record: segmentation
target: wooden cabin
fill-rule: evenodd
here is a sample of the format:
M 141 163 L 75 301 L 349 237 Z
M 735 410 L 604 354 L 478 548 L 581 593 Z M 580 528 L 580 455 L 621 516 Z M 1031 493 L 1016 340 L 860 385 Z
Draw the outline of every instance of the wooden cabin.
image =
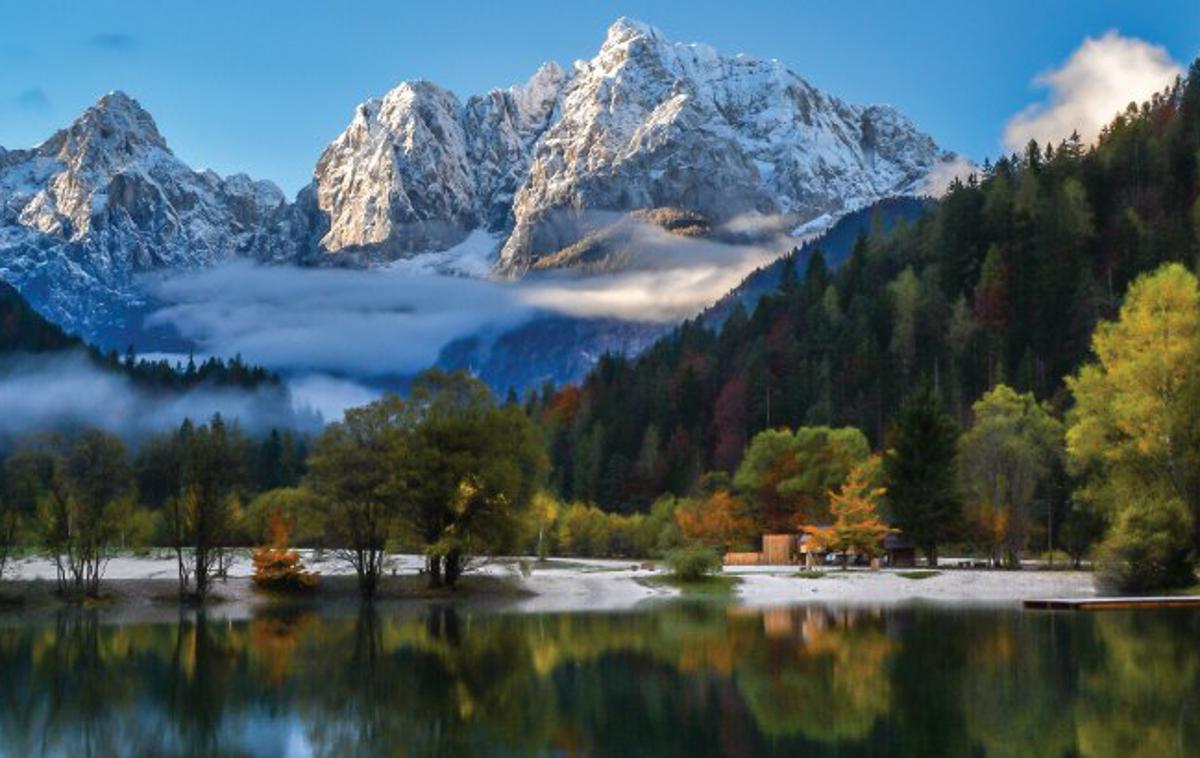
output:
M 889 567 L 914 567 L 916 563 L 916 546 L 910 539 L 903 535 L 896 533 L 888 533 L 884 539 L 883 546 Z
M 764 534 L 762 538 L 762 563 L 766 565 L 793 565 L 798 562 L 799 550 L 799 535 L 793 534 Z
M 758 552 L 727 552 L 724 556 L 724 564 L 732 566 L 745 565 L 775 565 L 782 566 L 803 564 L 812 567 L 822 564 L 826 550 L 812 534 L 766 534 L 762 535 L 762 550 Z

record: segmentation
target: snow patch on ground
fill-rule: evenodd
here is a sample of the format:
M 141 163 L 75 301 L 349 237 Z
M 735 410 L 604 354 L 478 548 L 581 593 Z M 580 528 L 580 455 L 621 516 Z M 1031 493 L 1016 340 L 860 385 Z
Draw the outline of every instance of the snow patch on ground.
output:
M 1012 605 L 1028 599 L 1095 597 L 1092 573 L 1080 571 L 1049 571 L 943 570 L 925 579 L 905 578 L 906 571 L 825 570 L 821 579 L 800 577 L 795 566 L 768 567 L 732 567 L 724 573 L 741 579 L 732 597 L 740 604 L 757 607 L 819 603 L 838 605 L 887 605 L 923 601 L 960 605 Z M 555 559 L 542 567 L 532 558 L 494 560 L 475 569 L 481 574 L 510 578 L 532 595 L 515 600 L 514 610 L 525 612 L 555 612 L 632 609 L 648 599 L 676 597 L 678 591 L 668 587 L 646 587 L 639 579 L 666 574 L 665 567 L 646 568 L 637 560 Z M 108 562 L 105 580 L 174 580 L 177 576 L 174 555 L 167 549 L 157 549 L 145 557 L 121 556 Z M 56 576 L 53 562 L 41 556 L 13 561 L 8 580 L 53 582 Z M 351 575 L 351 568 L 328 552 L 319 558 L 311 551 L 301 551 L 308 567 L 328 576 Z M 396 555 L 389 557 L 387 573 L 415 574 L 424 566 L 422 555 Z M 253 570 L 248 551 L 239 551 L 229 570 L 231 582 L 244 589 Z M 521 563 L 531 571 L 526 577 L 520 569 Z

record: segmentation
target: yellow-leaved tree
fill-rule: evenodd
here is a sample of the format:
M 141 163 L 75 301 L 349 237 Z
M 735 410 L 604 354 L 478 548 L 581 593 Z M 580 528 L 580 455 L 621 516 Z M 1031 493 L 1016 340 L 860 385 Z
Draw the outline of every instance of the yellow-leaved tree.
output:
M 1116 320 L 1099 324 L 1092 338 L 1096 359 L 1066 381 L 1076 403 L 1068 418 L 1067 449 L 1072 468 L 1086 479 L 1080 498 L 1104 514 L 1110 526 L 1102 551 L 1107 577 L 1126 589 L 1149 589 L 1192 581 L 1191 551 L 1200 542 L 1194 529 L 1199 502 L 1197 462 L 1200 448 L 1200 395 L 1197 370 L 1200 359 L 1200 289 L 1196 277 L 1181 264 L 1168 264 L 1132 282 Z
M 887 489 L 872 484 L 879 477 L 880 461 L 878 456 L 873 456 L 865 462 L 854 467 L 850 472 L 837 492 L 829 491 L 829 510 L 835 521 L 831 527 L 801 527 L 814 536 L 817 542 L 828 549 L 839 551 L 851 551 L 874 558 L 881 550 L 883 541 L 887 534 L 893 531 L 882 519 L 879 512 L 879 505 Z

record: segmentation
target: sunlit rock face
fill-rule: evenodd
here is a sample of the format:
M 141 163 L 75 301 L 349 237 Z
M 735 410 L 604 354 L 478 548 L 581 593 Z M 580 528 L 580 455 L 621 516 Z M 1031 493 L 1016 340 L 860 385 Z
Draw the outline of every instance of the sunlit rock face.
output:
M 134 280 L 141 273 L 212 266 L 236 258 L 275 262 L 370 265 L 444 252 L 452 269 L 455 249 L 471 248 L 472 264 L 453 273 L 517 276 L 553 268 L 613 272 L 645 259 L 630 242 L 629 225 L 651 222 L 679 233 L 706 233 L 746 214 L 777 217 L 799 226 L 815 218 L 834 218 L 881 198 L 916 192 L 932 169 L 951 157 L 891 107 L 850 105 L 817 90 L 777 62 L 721 54 L 703 45 L 673 43 L 653 27 L 622 18 L 610 27 L 596 57 L 567 69 L 547 62 L 526 83 L 465 99 L 424 80 L 408 82 L 357 107 L 346 129 L 321 153 L 310 182 L 291 203 L 272 183 L 193 169 L 173 154 L 151 116 L 134 99 L 118 91 L 104 96 L 70 125 L 33 149 L 0 150 L 0 277 L 16 285 L 42 313 L 67 327 L 102 341 L 145 301 Z
M 132 275 L 154 269 L 208 266 L 239 256 L 278 260 L 294 258 L 309 224 L 274 184 L 240 175 L 222 177 L 211 171 L 194 171 L 173 154 L 148 113 L 133 98 L 117 91 L 104 96 L 71 124 L 35 148 L 0 153 L 0 276 L 21 288 L 45 314 L 71 328 L 86 331 L 100 330 L 121 306 L 136 299 L 129 289 Z
M 499 256 L 502 269 L 520 272 L 575 241 L 592 228 L 588 211 L 672 207 L 700 213 L 716 224 L 747 212 L 794 214 L 798 223 L 828 213 L 837 215 L 891 195 L 914 193 L 934 166 L 951 157 L 896 110 L 886 106 L 856 107 L 819 91 L 776 61 L 722 55 L 707 46 L 671 42 L 657 29 L 625 18 L 612 25 L 596 58 L 578 64 L 564 88 L 558 116 L 538 141 L 530 170 L 513 203 L 514 227 Z
M 915 193 L 937 163 L 952 158 L 890 106 L 854 106 L 819 91 L 776 61 L 722 55 L 707 46 L 672 42 L 655 28 L 623 18 L 612 25 L 597 55 L 568 71 L 547 63 L 524 85 L 473 97 L 462 106 L 452 94 L 425 82 L 404 83 L 383 97 L 361 105 L 350 126 L 324 153 L 313 178 L 320 207 L 332 224 L 320 241 L 326 252 L 372 249 L 388 258 L 452 247 L 478 226 L 503 235 L 496 268 L 517 276 L 611 221 L 611 213 L 667 207 L 698 213 L 715 225 L 744 213 L 793 215 L 797 223 L 861 208 L 882 197 Z

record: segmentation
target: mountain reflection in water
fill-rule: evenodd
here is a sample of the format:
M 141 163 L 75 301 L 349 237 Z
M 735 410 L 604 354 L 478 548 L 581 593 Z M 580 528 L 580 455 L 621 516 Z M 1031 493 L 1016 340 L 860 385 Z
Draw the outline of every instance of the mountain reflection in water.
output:
M 848 610 L 812 606 L 763 610 L 707 604 L 672 604 L 638 612 L 546 615 L 497 614 L 438 606 L 412 611 L 362 609 L 357 613 L 276 612 L 237 623 L 188 614 L 171 624 L 112 624 L 94 612 L 62 612 L 50 623 L 18 623 L 6 618 L 0 628 L 0 754 L 19 756 L 46 754 L 330 754 L 335 755 L 573 753 L 613 755 L 677 754 L 936 755 L 1197 755 L 1200 747 L 1200 615 L 1186 611 L 1034 614 L 1017 611 L 920 607 Z

